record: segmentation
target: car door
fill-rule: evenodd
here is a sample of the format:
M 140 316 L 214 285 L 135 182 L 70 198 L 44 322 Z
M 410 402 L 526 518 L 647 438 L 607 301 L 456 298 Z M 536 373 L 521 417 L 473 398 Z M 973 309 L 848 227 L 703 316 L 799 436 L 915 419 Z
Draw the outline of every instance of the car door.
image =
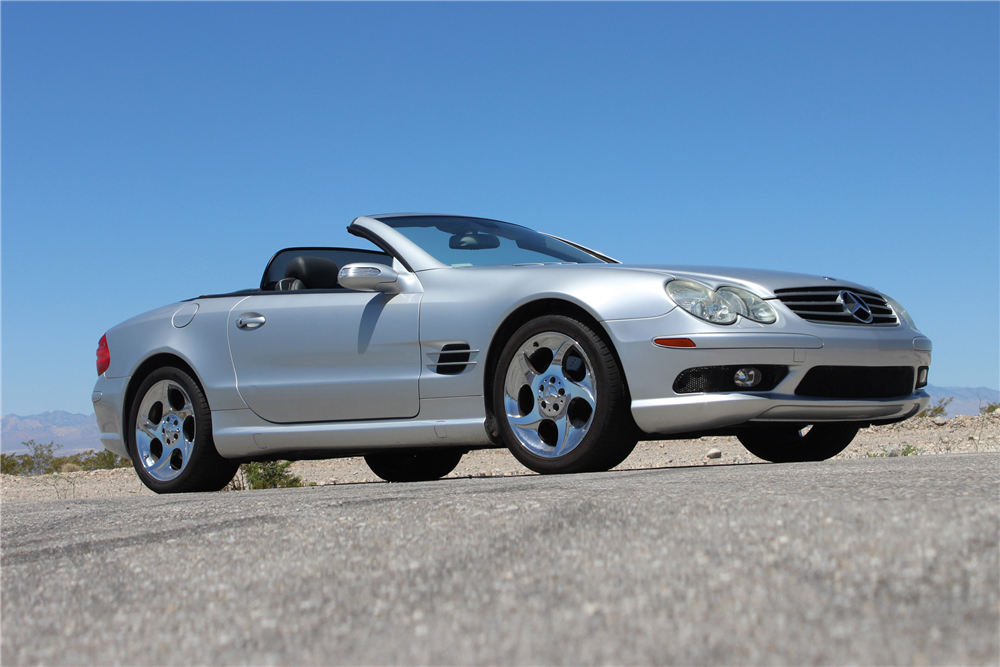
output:
M 265 420 L 280 423 L 339 421 L 415 417 L 419 411 L 418 381 L 420 370 L 418 331 L 419 294 L 387 294 L 339 289 L 335 290 L 274 292 L 251 296 L 239 303 L 231 312 L 228 325 L 230 346 L 239 392 L 250 408 Z

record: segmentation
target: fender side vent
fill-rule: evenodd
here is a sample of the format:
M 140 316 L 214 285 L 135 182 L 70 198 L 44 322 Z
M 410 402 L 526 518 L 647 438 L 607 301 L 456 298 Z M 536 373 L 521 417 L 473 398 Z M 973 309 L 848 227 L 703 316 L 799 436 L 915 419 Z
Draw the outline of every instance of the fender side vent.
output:
M 427 353 L 430 360 L 429 367 L 437 373 L 443 375 L 458 375 L 470 366 L 477 363 L 470 360 L 472 355 L 479 352 L 479 350 L 472 350 L 467 343 L 449 343 L 442 346 L 441 350 Z

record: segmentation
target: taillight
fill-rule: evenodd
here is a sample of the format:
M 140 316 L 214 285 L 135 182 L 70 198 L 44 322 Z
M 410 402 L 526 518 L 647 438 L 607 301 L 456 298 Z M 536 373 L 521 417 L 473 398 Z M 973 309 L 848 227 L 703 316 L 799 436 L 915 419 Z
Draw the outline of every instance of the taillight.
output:
M 111 360 L 109 347 L 106 339 L 106 335 L 103 335 L 100 340 L 96 353 L 97 357 L 96 362 L 97 371 L 98 375 L 102 375 L 108 368 Z

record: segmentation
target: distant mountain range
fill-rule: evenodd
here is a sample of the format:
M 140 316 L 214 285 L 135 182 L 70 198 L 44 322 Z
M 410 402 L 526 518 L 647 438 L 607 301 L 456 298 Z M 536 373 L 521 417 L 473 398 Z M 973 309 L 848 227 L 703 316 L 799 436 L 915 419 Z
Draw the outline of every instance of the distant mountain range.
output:
M 63 446 L 56 455 L 63 455 L 83 450 L 103 449 L 99 436 L 99 431 L 94 413 L 87 415 L 70 413 L 63 411 L 52 411 L 30 416 L 7 415 L 2 418 L 2 432 L 0 432 L 0 448 L 3 452 L 12 453 L 25 450 L 21 443 L 33 439 L 37 443 L 47 443 L 52 441 Z
M 944 398 L 953 397 L 953 401 L 948 405 L 946 413 L 949 417 L 959 415 L 974 415 L 979 414 L 980 406 L 984 406 L 991 402 L 1000 402 L 1000 391 L 983 387 L 976 388 L 954 387 L 939 387 L 932 385 L 928 385 L 927 390 L 934 402 Z
M 5 452 L 25 451 L 21 443 L 32 439 L 39 443 L 55 442 L 63 447 L 57 452 L 61 455 L 89 449 L 102 449 L 95 415 L 74 414 L 63 411 L 53 411 L 29 416 L 7 415 L 2 418 L 2 434 L 0 438 L 0 449 Z M 934 401 L 949 397 L 955 398 L 947 409 L 947 416 L 978 414 L 980 406 L 992 402 L 1000 402 L 1000 391 L 988 388 L 942 387 L 931 385 L 927 388 Z

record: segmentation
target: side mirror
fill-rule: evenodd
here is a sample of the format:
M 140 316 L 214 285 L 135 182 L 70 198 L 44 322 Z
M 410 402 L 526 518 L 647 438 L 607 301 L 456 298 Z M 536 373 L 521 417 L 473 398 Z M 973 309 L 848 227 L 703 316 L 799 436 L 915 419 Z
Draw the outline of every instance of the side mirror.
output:
M 339 283 L 343 288 L 361 291 L 376 291 L 391 294 L 399 293 L 403 287 L 398 280 L 399 275 L 397 271 L 386 265 L 371 263 L 352 263 L 341 268 L 338 277 Z

